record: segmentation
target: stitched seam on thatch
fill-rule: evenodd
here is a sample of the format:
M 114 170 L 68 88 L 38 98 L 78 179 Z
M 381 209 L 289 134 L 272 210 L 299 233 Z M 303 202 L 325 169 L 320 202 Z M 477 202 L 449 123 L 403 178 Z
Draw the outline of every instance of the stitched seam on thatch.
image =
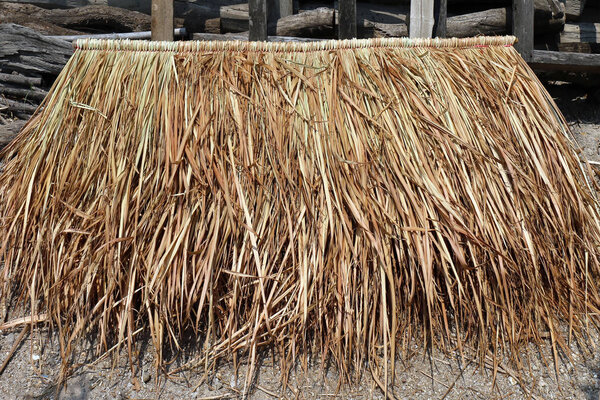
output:
M 488 37 L 437 39 L 383 38 L 370 39 L 334 40 L 315 42 L 257 42 L 235 41 L 194 41 L 172 42 L 157 42 L 118 40 L 81 39 L 74 42 L 73 46 L 76 50 L 91 51 L 121 51 L 148 52 L 201 53 L 220 51 L 241 52 L 283 52 L 287 53 L 300 52 L 315 52 L 341 50 L 386 48 L 437 48 L 458 49 L 479 48 L 496 46 L 501 47 L 511 47 L 516 41 L 515 36 L 503 36 L 501 37 Z

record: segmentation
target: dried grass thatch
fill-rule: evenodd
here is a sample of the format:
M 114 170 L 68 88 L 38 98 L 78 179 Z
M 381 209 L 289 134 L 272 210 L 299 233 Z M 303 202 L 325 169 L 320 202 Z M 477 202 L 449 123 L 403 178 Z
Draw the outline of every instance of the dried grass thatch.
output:
M 150 332 L 159 356 L 166 343 L 179 345 L 188 332 L 195 332 L 204 344 L 205 361 L 245 354 L 253 365 L 259 349 L 271 344 L 278 352 L 284 375 L 298 356 L 314 351 L 335 363 L 344 374 L 365 364 L 391 360 L 414 338 L 439 347 L 472 345 L 484 354 L 502 349 L 517 350 L 525 341 L 538 340 L 549 330 L 554 347 L 566 343 L 557 326 L 563 321 L 570 327 L 568 335 L 584 333 L 588 323 L 596 324 L 600 305 L 598 288 L 600 228 L 596 200 L 566 133 L 568 128 L 549 95 L 512 46 L 514 37 L 441 40 L 386 39 L 309 43 L 180 42 L 170 43 L 82 41 L 39 111 L 3 154 L 5 166 L 0 176 L 1 253 L 3 260 L 1 294 L 29 303 L 33 314 L 45 312 L 60 334 L 62 353 L 67 358 L 74 341 L 93 329 L 100 351 L 116 343 L 130 343 L 141 328 Z

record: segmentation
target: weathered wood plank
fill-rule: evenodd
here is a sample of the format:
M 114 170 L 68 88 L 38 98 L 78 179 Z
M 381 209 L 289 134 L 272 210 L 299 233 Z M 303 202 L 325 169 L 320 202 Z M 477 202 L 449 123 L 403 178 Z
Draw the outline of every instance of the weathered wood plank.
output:
M 600 52 L 600 23 L 572 23 L 565 25 L 563 32 L 560 33 L 560 37 L 558 47 L 560 51 L 571 52 L 592 53 L 596 53 Z
M 570 24 L 565 24 L 563 31 L 560 34 L 560 43 L 577 43 L 581 42 L 588 43 L 600 43 L 600 23 L 572 23 Z
M 339 11 L 338 39 L 349 39 L 357 37 L 357 11 L 356 0 L 340 0 L 338 5 Z
M 412 38 L 430 38 L 432 37 L 434 22 L 434 0 L 411 0 L 409 27 L 409 36 Z
M 294 13 L 293 6 L 293 0 L 268 0 L 267 4 L 268 18 L 268 23 L 274 22 L 283 17 L 286 17 Z
M 518 41 L 515 45 L 515 47 L 526 61 L 530 61 L 532 56 L 534 35 L 534 5 L 533 0 L 513 0 L 513 19 L 513 34 L 517 37 Z
M 439 37 L 443 38 L 446 37 L 447 31 L 447 0 L 435 0 L 434 12 L 434 16 L 435 20 L 433 31 L 435 37 Z
M 174 27 L 173 24 L 174 13 L 173 4 L 173 0 L 152 0 L 151 25 L 151 29 L 152 33 L 151 38 L 155 41 L 174 41 L 173 32 Z
M 249 0 L 249 39 L 252 41 L 263 41 L 267 40 L 267 15 L 266 0 Z
M 559 69 L 563 70 L 582 71 L 589 71 L 600 72 L 600 54 L 588 54 L 550 51 L 538 50 L 532 51 L 531 66 L 537 69 L 554 70 Z

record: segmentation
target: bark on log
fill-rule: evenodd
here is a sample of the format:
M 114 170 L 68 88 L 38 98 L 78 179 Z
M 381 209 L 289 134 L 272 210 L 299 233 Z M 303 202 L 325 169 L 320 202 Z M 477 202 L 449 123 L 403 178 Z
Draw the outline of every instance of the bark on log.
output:
M 39 25 L 44 32 L 55 35 L 74 34 L 78 32 L 99 33 L 114 33 L 148 31 L 151 27 L 151 17 L 146 14 L 134 11 L 130 11 L 120 8 L 98 5 L 86 6 L 74 9 L 46 9 L 30 5 L 10 3 L 0 3 L 0 18 L 6 23 L 27 24 L 35 28 Z M 183 19 L 177 19 L 174 24 L 180 27 L 183 23 Z M 67 29 L 74 32 L 61 32 L 60 29 Z
M 73 52 L 71 43 L 61 40 L 47 37 L 31 29 L 13 24 L 0 24 L 0 72 L 9 73 L 15 71 L 29 76 L 42 77 L 46 75 L 58 75 Z
M 5 83 L 14 84 L 27 87 L 36 86 L 40 86 L 42 82 L 42 78 L 35 78 L 27 77 L 20 75 L 0 73 L 0 83 Z
M 148 15 L 138 12 L 126 10 L 120 8 L 97 5 L 93 5 L 67 10 L 56 9 L 54 10 L 47 10 L 41 9 L 34 16 L 50 22 L 56 25 L 81 31 L 127 32 L 142 31 L 150 30 L 151 21 Z
M 20 131 L 24 125 L 25 125 L 26 121 L 20 121 L 15 121 L 7 123 L 9 124 L 0 125 L 0 149 L 4 148 L 8 144 L 14 139 Z
M 48 92 L 40 89 L 25 89 L 4 85 L 0 87 L 0 95 L 2 95 L 14 98 L 29 100 L 36 102 L 40 102 L 44 99 Z
M 87 6 L 91 4 L 108 6 L 108 5 L 131 10 L 143 12 L 150 15 L 150 6 L 151 0 L 0 0 L 3 2 L 9 2 L 25 4 L 32 4 L 41 6 L 47 9 L 52 9 L 61 8 L 59 9 L 73 8 Z
M 315 38 L 325 38 L 334 36 L 334 28 L 335 14 L 334 9 L 322 8 L 308 11 L 298 14 L 296 14 L 281 18 L 274 23 L 269 24 L 268 29 L 268 34 L 276 36 L 306 37 Z
M 37 108 L 37 106 L 29 104 L 4 98 L 0 98 L 0 111 L 7 112 L 26 114 L 30 115 L 34 113 Z

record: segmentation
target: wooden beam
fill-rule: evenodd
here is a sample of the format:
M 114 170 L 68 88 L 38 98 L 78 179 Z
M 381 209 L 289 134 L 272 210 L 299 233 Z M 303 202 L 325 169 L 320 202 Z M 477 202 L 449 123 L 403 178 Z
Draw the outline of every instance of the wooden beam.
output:
M 173 0 L 152 0 L 151 13 L 151 39 L 154 41 L 173 41 L 174 37 L 173 35 L 174 31 L 173 20 Z
M 338 35 L 339 39 L 349 39 L 357 37 L 357 23 L 356 0 L 340 0 L 338 5 L 339 9 L 339 18 Z
M 591 54 L 564 52 L 537 50 L 533 50 L 532 55 L 531 64 L 532 68 L 542 70 L 562 70 L 577 71 L 600 72 L 600 54 Z
M 249 0 L 249 40 L 254 41 L 267 41 L 267 4 L 266 0 Z
M 515 44 L 515 48 L 526 61 L 530 61 L 533 53 L 534 27 L 534 4 L 533 0 L 513 0 L 513 35 L 517 36 L 518 42 Z
M 435 0 L 434 11 L 435 22 L 433 30 L 434 36 L 442 38 L 446 37 L 447 33 L 447 0 Z
M 410 8 L 409 31 L 409 36 L 412 38 L 431 38 L 434 24 L 434 0 L 412 0 Z

